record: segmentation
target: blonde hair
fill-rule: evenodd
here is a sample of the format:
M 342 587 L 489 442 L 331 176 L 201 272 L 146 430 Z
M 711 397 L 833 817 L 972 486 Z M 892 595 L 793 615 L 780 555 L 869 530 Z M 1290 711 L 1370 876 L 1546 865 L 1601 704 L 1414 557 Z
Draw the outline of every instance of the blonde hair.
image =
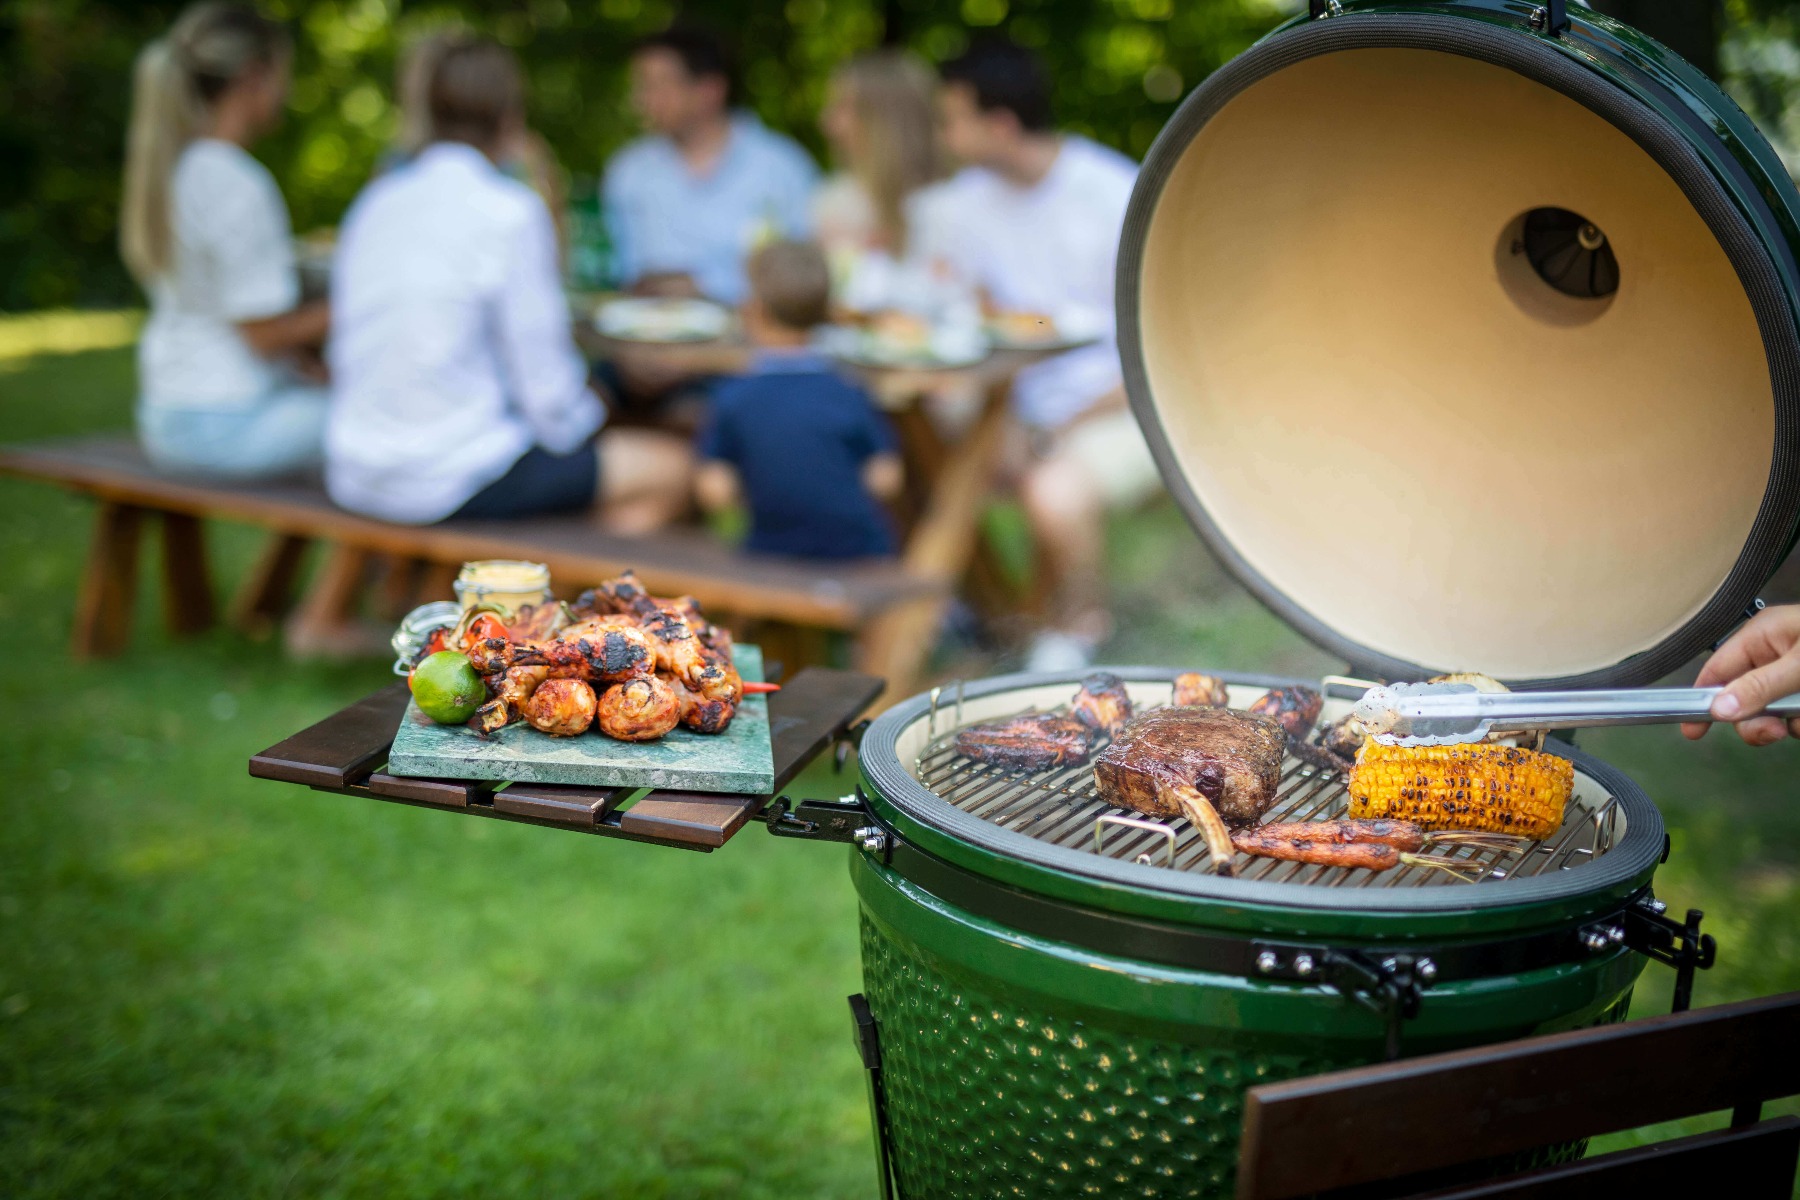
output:
M 430 30 L 410 41 L 401 54 L 396 83 L 396 96 L 399 118 L 397 146 L 401 154 L 410 157 L 420 152 L 433 140 L 430 110 L 430 89 L 438 61 L 444 52 L 466 35 L 461 26 L 451 25 Z
M 187 8 L 164 37 L 147 45 L 137 58 L 126 157 L 120 229 L 120 252 L 129 270 L 145 286 L 169 268 L 173 255 L 172 175 L 182 152 L 203 127 L 211 106 L 248 68 L 272 63 L 291 48 L 284 28 L 241 3 L 198 3 Z
M 850 60 L 835 73 L 834 81 L 846 88 L 863 135 L 861 160 L 847 166 L 871 199 L 879 227 L 896 253 L 904 250 L 906 239 L 905 202 L 910 193 L 945 176 L 944 156 L 938 141 L 933 104 L 935 77 L 923 61 L 906 51 L 880 50 Z

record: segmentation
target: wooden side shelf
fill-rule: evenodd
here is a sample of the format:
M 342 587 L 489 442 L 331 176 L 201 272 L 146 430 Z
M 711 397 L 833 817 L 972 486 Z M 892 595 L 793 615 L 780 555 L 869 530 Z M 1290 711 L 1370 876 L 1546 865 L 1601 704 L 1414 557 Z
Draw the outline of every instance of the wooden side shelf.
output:
M 653 791 L 622 809 L 633 789 L 411 778 L 390 775 L 381 770 L 408 698 L 405 682 L 395 682 L 250 758 L 249 773 L 256 778 L 300 784 L 317 790 L 706 852 L 722 845 L 737 833 L 817 755 L 845 733 L 881 692 L 883 681 L 872 675 L 826 668 L 806 668 L 768 698 L 775 784 L 767 795 Z

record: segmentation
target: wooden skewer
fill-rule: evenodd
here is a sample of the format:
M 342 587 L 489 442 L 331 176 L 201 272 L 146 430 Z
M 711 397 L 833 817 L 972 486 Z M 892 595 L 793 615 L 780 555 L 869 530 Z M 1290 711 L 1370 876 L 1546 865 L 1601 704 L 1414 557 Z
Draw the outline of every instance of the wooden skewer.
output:
M 743 684 L 743 691 L 746 695 L 775 693 L 781 691 L 781 685 L 777 683 L 746 681 Z

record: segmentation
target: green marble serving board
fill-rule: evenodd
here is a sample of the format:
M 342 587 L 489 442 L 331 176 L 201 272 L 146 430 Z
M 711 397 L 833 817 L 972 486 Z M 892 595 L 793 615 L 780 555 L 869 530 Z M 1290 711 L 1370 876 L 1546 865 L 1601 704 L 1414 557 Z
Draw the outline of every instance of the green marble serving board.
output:
M 762 794 L 773 789 L 772 749 L 766 696 L 746 697 L 724 734 L 700 735 L 680 727 L 657 741 L 630 744 L 593 732 L 566 738 L 550 736 L 518 721 L 485 738 L 468 727 L 435 724 L 409 701 L 390 751 L 387 772 L 398 776 L 515 781 L 554 784 Z M 746 681 L 762 681 L 762 657 L 758 646 L 737 645 L 733 663 Z

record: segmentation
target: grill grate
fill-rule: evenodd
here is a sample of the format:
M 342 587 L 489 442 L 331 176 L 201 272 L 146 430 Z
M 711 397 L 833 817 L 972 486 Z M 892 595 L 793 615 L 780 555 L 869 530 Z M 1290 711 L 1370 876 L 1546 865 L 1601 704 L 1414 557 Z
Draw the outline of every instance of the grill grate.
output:
M 1184 818 L 1151 819 L 1099 800 L 1090 763 L 1035 772 L 1011 771 L 958 755 L 953 747 L 960 719 L 948 731 L 931 737 L 913 765 L 913 775 L 930 791 L 961 810 L 998 826 L 1056 846 L 1173 870 L 1210 872 L 1212 860 L 1203 838 Z M 1620 815 L 1615 797 L 1589 799 L 1578 788 L 1567 808 L 1562 826 L 1548 839 L 1507 849 L 1430 846 L 1433 855 L 1466 860 L 1482 868 L 1471 880 L 1427 867 L 1403 866 L 1384 872 L 1309 864 L 1238 854 L 1233 863 L 1237 878 L 1332 887 L 1431 887 L 1489 883 L 1578 868 L 1609 851 L 1619 831 Z M 1332 819 L 1346 815 L 1348 799 L 1343 772 L 1304 762 L 1290 754 L 1285 758 L 1277 799 L 1264 818 L 1266 822 Z M 1111 741 L 1103 736 L 1094 746 L 1095 756 Z M 1018 713 L 1046 711 L 1027 707 Z M 1066 712 L 1065 705 L 1047 711 Z

